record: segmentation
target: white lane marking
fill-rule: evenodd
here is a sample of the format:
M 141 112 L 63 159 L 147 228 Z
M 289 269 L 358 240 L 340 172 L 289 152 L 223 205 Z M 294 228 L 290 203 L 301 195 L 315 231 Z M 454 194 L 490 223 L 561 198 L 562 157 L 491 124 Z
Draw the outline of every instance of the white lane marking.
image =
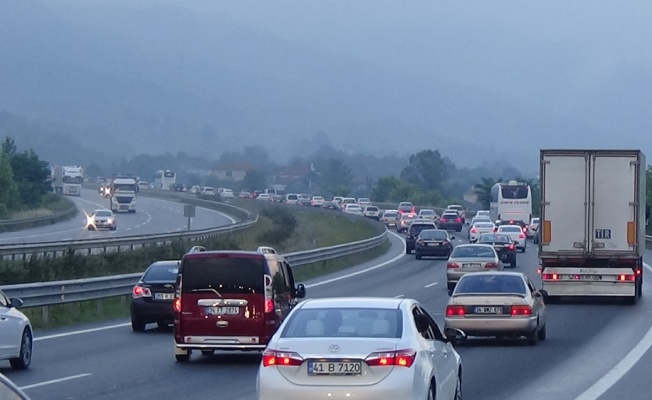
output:
M 612 387 L 628 372 L 629 372 L 642 357 L 652 346 L 652 326 L 638 344 L 617 364 L 595 383 L 574 400 L 597 400 Z M 644 267 L 650 272 L 652 272 L 652 267 L 644 262 Z
M 60 333 L 59 334 L 55 334 L 39 337 L 34 338 L 33 341 L 35 342 L 39 341 L 71 336 L 101 331 L 113 329 L 130 326 L 132 323 L 122 323 L 118 324 L 100 327 L 76 331 Z
M 389 260 L 377 265 L 352 273 L 315 283 L 310 285 L 306 285 L 306 288 L 311 288 L 338 281 L 369 272 L 381 268 L 398 260 L 404 257 L 405 251 L 405 241 L 403 241 L 403 248 L 401 254 Z M 33 341 L 38 341 L 54 339 L 95 332 L 131 326 L 131 322 L 112 325 L 76 331 L 66 332 L 39 337 L 34 338 Z M 390 234 L 402 239 L 402 237 L 392 232 L 387 232 Z
M 346 279 L 379 269 L 386 266 L 399 260 L 405 256 L 405 242 L 402 236 L 399 235 L 388 230 L 388 233 L 402 240 L 403 240 L 403 251 L 397 256 L 391 259 L 377 265 L 358 271 L 340 276 L 311 284 L 307 285 L 306 284 L 306 288 L 311 288 L 316 287 Z
M 84 374 L 80 374 L 52 380 L 37 383 L 20 387 L 21 390 L 25 390 L 29 389 L 48 385 L 52 384 L 59 383 L 93 375 L 90 373 L 82 373 Z
M 401 298 L 405 296 L 403 295 L 396 295 L 398 296 L 394 296 L 394 298 Z
M 429 288 L 434 286 L 438 284 L 438 282 L 434 282 L 432 283 L 431 283 L 427 285 L 425 285 L 425 288 Z

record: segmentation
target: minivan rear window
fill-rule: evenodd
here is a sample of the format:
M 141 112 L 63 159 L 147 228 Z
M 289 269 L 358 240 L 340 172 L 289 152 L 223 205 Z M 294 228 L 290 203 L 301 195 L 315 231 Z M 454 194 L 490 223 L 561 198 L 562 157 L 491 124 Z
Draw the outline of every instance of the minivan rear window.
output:
M 189 258 L 184 260 L 181 267 L 182 281 L 182 289 L 184 293 L 202 291 L 202 289 L 214 289 L 222 295 L 227 294 L 264 294 L 264 286 L 265 260 L 261 258 L 251 258 L 239 257 L 219 256 L 217 257 L 207 257 Z

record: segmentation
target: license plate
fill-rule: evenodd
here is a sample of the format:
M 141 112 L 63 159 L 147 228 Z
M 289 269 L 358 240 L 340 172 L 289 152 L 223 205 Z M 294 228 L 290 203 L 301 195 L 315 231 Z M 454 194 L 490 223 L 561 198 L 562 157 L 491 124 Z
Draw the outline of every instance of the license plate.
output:
M 462 264 L 462 267 L 465 268 L 481 268 L 482 264 L 478 263 L 465 263 L 467 264 Z
M 307 366 L 309 375 L 361 375 L 361 362 L 309 362 Z
M 207 307 L 205 312 L 209 315 L 235 315 L 239 314 L 239 307 Z
M 155 299 L 160 300 L 170 300 L 174 299 L 174 293 L 155 293 Z
M 599 275 L 579 275 L 578 279 L 581 280 L 587 280 L 594 281 L 601 280 L 601 276 Z M 571 277 L 573 277 L 572 275 Z
M 439 244 L 437 243 L 428 243 L 428 246 L 436 246 Z M 441 245 L 440 242 L 439 245 Z
M 482 314 L 502 314 L 503 312 L 503 308 L 501 307 L 491 307 L 483 306 L 481 307 L 475 307 L 475 313 Z

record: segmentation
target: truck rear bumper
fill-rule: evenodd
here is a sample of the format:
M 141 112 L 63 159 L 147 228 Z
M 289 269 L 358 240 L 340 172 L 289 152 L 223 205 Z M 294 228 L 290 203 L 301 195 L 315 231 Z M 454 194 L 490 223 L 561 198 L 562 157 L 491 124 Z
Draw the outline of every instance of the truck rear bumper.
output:
M 566 282 L 555 283 L 543 282 L 542 289 L 546 291 L 549 296 L 635 296 L 635 282 Z

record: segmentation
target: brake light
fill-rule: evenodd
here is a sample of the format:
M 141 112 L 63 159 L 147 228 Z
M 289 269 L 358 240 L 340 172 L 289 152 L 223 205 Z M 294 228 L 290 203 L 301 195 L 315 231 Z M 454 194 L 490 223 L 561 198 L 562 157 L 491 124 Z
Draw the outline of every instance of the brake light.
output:
M 635 280 L 635 275 L 631 274 L 622 274 L 618 276 L 618 281 L 625 282 L 629 281 L 630 282 Z
M 267 298 L 265 299 L 264 308 L 264 312 L 267 313 L 272 313 L 274 310 L 274 304 L 272 300 L 272 299 Z
M 282 352 L 274 350 L 264 350 L 262 357 L 262 361 L 263 367 L 274 366 L 299 366 L 302 364 L 303 360 L 300 355 L 294 352 Z
M 525 234 L 523 233 L 522 232 L 519 236 L 520 240 L 521 239 L 525 238 Z
M 511 315 L 516 316 L 523 316 L 532 315 L 532 310 L 529 306 L 523 305 L 516 305 L 511 307 Z
M 476 233 L 477 231 L 478 230 L 474 227 L 475 228 L 472 228 L 470 232 L 472 233 Z
M 547 280 L 557 280 L 559 279 L 559 275 L 555 273 L 553 274 L 544 274 L 542 275 L 542 279 Z
M 508 248 L 511 250 L 513 250 L 515 246 L 513 245 L 515 244 L 512 244 L 508 245 Z
M 414 363 L 416 356 L 416 351 L 412 349 L 407 349 L 405 350 L 399 350 L 391 352 L 383 352 L 371 353 L 365 360 L 369 366 L 396 366 L 409 368 Z
M 454 269 L 459 268 L 459 264 L 455 263 L 448 263 L 447 266 L 448 269 Z
M 462 222 L 461 218 L 457 217 L 459 218 L 456 218 L 456 222 L 458 223 Z
M 465 311 L 464 306 L 458 305 L 448 305 L 446 309 L 446 316 L 449 317 L 461 317 L 465 316 Z
M 149 288 L 147 288 L 143 287 L 138 285 L 133 287 L 132 292 L 132 298 L 150 297 L 152 296 Z
M 181 312 L 181 299 L 182 298 L 178 297 L 174 300 L 173 304 L 173 308 L 175 312 Z
M 498 266 L 498 264 L 496 263 L 486 263 L 485 266 L 485 268 L 497 268 Z

